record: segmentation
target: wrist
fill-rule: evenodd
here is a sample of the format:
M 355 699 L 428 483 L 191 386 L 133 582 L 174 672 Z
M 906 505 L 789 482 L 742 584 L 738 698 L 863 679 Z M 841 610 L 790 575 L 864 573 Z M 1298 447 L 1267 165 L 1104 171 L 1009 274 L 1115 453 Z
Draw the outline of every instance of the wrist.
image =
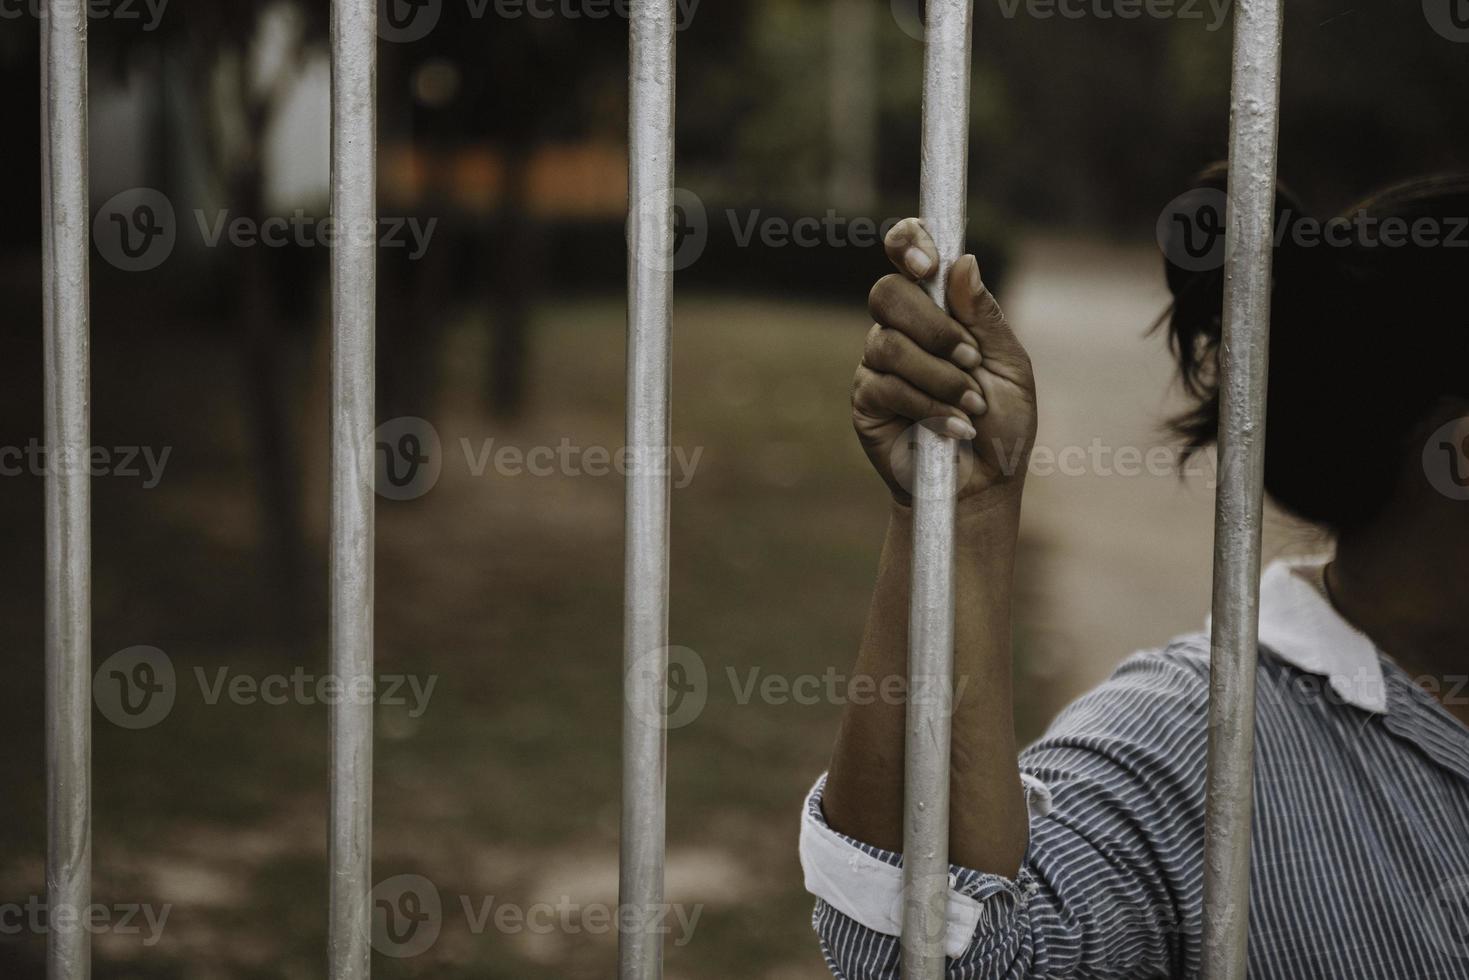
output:
M 1013 561 L 1019 528 L 1023 487 L 1017 484 L 989 488 L 979 493 L 963 497 L 956 502 L 955 519 L 955 549 L 960 556 L 981 556 L 987 561 Z M 903 539 L 911 540 L 914 516 L 912 505 L 895 499 L 890 502 L 890 525 Z
M 976 493 L 961 497 L 956 504 L 956 521 L 961 534 L 966 527 L 1006 525 L 1018 525 L 1024 489 L 1023 480 L 1015 480 L 989 487 Z

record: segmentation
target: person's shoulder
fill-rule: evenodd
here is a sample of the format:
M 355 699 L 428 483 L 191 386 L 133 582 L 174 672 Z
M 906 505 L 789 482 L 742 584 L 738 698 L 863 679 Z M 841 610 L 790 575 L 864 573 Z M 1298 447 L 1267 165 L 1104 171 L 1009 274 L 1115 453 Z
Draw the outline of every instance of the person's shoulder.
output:
M 1106 683 L 1150 689 L 1188 699 L 1201 695 L 1207 698 L 1210 668 L 1209 635 L 1202 633 L 1191 633 L 1177 636 L 1164 646 L 1134 653 L 1120 664 Z
M 1047 734 L 1093 733 L 1098 734 L 1133 729 L 1140 725 L 1152 729 L 1190 728 L 1200 724 L 1207 713 L 1209 688 L 1208 643 L 1205 636 L 1195 634 L 1178 637 L 1165 646 L 1135 653 L 1123 661 L 1107 679 L 1069 704 L 1054 720 Z
M 1201 774 L 1208 733 L 1209 681 L 1207 637 L 1191 635 L 1179 637 L 1162 647 L 1138 652 L 1125 659 L 1106 680 L 1075 700 L 1059 713 L 1043 735 L 1021 757 L 1028 772 L 1045 783 L 1060 785 L 1087 772 L 1095 782 L 1126 772 L 1179 800 L 1202 793 Z
M 1124 660 L 1105 683 L 1094 690 L 1108 698 L 1148 698 L 1171 709 L 1171 714 L 1179 721 L 1207 713 L 1211 664 L 1210 636 L 1204 631 L 1177 636 L 1165 646 L 1136 653 Z M 1340 702 L 1326 678 L 1310 675 L 1264 646 L 1258 649 L 1256 665 L 1256 724 L 1272 728 L 1285 717 L 1298 717 L 1303 705 L 1318 704 L 1320 710 L 1329 711 Z

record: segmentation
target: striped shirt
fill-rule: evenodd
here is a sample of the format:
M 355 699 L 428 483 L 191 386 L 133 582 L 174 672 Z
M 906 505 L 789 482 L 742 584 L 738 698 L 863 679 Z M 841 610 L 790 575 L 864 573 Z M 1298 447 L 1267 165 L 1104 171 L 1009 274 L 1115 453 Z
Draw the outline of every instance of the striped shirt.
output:
M 1360 980 L 1364 978 L 1469 979 L 1469 731 L 1429 692 L 1337 614 L 1319 587 L 1321 563 L 1272 564 L 1262 580 L 1249 933 L 1249 975 L 1257 980 Z M 1030 810 L 1030 845 L 1014 880 L 953 865 L 945 942 L 950 979 L 1196 977 L 1202 954 L 1201 907 L 1208 685 L 1208 638 L 1200 633 L 1128 659 L 1108 681 L 1067 708 L 1019 759 Z M 823 820 L 822 780 L 808 797 L 800 836 L 807 887 L 818 897 L 813 921 L 833 975 L 848 980 L 898 978 L 901 857 L 836 833 Z M 1469 685 L 1440 677 L 1444 698 L 1469 696 Z

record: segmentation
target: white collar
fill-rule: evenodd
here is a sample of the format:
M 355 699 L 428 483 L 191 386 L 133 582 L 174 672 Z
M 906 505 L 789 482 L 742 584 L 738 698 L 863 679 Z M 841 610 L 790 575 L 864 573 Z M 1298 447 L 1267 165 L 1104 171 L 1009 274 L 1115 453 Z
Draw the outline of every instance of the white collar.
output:
M 1337 612 L 1324 591 L 1324 569 L 1330 558 L 1317 557 L 1272 562 L 1262 576 L 1260 595 L 1259 643 L 1284 661 L 1305 672 L 1325 677 L 1333 690 L 1347 703 L 1375 714 L 1387 712 L 1387 687 L 1376 644 Z

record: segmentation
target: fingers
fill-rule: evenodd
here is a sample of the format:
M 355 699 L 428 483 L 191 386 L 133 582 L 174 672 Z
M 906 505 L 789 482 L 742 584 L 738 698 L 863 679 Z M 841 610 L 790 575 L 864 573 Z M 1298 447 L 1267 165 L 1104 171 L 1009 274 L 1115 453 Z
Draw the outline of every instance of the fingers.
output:
M 958 439 L 974 439 L 977 432 L 963 411 L 932 396 L 897 375 L 876 372 L 865 365 L 859 366 L 853 389 L 853 405 L 856 410 L 870 416 L 884 418 L 895 416 L 929 424 L 945 434 Z
M 869 309 L 874 319 L 883 326 L 901 332 L 930 354 L 949 359 L 965 370 L 972 370 L 980 365 L 981 357 L 972 335 L 944 311 L 938 308 L 921 287 L 899 275 L 891 274 L 879 280 L 869 294 Z
M 929 354 L 903 333 L 875 324 L 868 333 L 862 364 L 874 371 L 897 376 L 924 393 L 959 409 L 971 416 L 979 416 L 987 410 L 982 391 L 976 378 L 948 360 Z
M 938 267 L 938 255 L 936 245 L 918 218 L 908 218 L 900 222 L 889 231 L 884 240 L 884 247 L 889 259 L 905 276 L 915 281 L 922 281 L 932 276 Z

